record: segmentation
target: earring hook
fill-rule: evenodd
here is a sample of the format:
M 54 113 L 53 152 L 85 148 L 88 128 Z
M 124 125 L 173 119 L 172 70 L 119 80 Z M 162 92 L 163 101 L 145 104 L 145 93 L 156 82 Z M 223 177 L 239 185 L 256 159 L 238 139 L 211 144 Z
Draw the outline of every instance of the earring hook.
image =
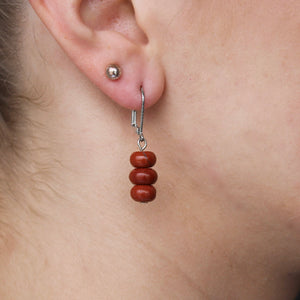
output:
M 137 112 L 136 110 L 132 110 L 132 118 L 131 125 L 136 128 L 136 131 L 139 137 L 138 142 L 138 146 L 141 152 L 145 150 L 147 146 L 147 142 L 143 134 L 144 116 L 145 100 L 145 96 L 144 91 L 142 86 L 140 90 L 141 92 L 141 100 L 142 102 L 141 109 L 140 126 L 137 125 Z

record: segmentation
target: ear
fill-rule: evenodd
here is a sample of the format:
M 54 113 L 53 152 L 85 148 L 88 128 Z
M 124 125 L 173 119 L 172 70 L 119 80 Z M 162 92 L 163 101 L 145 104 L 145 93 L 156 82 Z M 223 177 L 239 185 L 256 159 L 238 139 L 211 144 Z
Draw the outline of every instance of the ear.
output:
M 43 22 L 66 53 L 83 73 L 101 90 L 120 105 L 129 109 L 139 109 L 141 105 L 141 94 L 140 89 L 142 85 L 146 96 L 145 104 L 147 108 L 152 105 L 162 96 L 164 88 L 164 79 L 163 70 L 152 48 L 151 41 L 149 41 L 146 33 L 139 27 L 133 5 L 131 0 L 29 0 L 32 6 Z M 106 67 L 114 63 L 121 67 L 122 75 L 118 80 L 112 81 L 106 75 Z

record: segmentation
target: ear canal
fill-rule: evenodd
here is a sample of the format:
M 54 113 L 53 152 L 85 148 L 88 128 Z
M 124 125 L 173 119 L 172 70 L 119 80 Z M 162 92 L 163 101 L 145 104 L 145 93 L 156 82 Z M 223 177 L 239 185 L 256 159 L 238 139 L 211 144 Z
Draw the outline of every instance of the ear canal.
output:
M 128 39 L 137 44 L 147 44 L 148 40 L 147 37 L 137 24 L 135 16 L 134 8 L 130 0 L 120 1 L 113 0 L 101 1 L 89 0 L 85 0 L 81 2 L 80 8 L 80 12 L 82 20 L 88 27 L 95 31 L 106 30 L 118 32 Z

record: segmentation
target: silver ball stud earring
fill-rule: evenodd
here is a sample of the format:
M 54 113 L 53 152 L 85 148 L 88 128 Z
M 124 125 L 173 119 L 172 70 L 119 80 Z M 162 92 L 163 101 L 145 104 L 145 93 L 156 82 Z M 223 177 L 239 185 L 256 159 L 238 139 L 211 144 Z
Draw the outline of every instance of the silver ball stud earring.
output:
M 111 64 L 107 66 L 106 71 L 106 75 L 108 79 L 113 80 L 118 80 L 121 76 L 122 72 L 120 66 L 119 66 L 116 64 Z

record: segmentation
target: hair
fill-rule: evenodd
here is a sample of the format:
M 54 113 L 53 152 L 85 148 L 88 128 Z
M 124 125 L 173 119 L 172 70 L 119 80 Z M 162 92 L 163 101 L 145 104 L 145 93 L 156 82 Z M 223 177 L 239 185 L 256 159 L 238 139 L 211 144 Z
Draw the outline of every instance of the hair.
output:
M 18 51 L 20 47 L 20 23 L 23 4 L 23 0 L 0 0 L 0 81 L 0 153 L 1 157 L 4 149 L 13 145 L 14 140 L 13 136 L 14 128 L 18 119 L 20 104 L 20 100 L 17 95 L 18 77 L 20 70 L 19 66 Z
M 45 192 L 40 188 L 41 182 L 37 180 L 38 172 L 42 171 L 44 176 L 51 173 L 47 166 L 31 155 L 31 151 L 34 147 L 33 142 L 41 138 L 36 133 L 36 128 L 42 130 L 42 125 L 31 118 L 32 108 L 44 109 L 49 103 L 42 98 L 44 91 L 42 85 L 36 83 L 40 83 L 32 73 L 28 61 L 29 55 L 32 56 L 32 51 L 27 51 L 26 43 L 30 40 L 25 34 L 32 29 L 29 21 L 30 15 L 30 5 L 25 0 L 0 0 L 0 254 L 1 252 L 1 236 L 6 229 L 15 230 L 10 216 L 14 216 L 14 209 L 17 207 L 23 209 L 36 215 L 40 214 L 26 199 L 25 195 L 37 193 L 45 195 Z M 49 187 L 50 193 L 54 188 Z M 37 55 L 43 62 L 43 57 L 39 56 Z
M 22 27 L 24 0 L 0 0 L 0 245 L 1 243 L 1 235 L 3 235 L 3 231 L 5 212 L 13 201 L 11 201 L 13 188 L 12 187 L 18 171 L 16 167 L 19 153 L 19 136 L 18 129 L 23 124 L 22 119 L 22 106 L 24 102 L 19 95 L 18 87 L 20 82 L 19 78 L 22 71 L 19 57 L 22 41 L 21 39 Z

